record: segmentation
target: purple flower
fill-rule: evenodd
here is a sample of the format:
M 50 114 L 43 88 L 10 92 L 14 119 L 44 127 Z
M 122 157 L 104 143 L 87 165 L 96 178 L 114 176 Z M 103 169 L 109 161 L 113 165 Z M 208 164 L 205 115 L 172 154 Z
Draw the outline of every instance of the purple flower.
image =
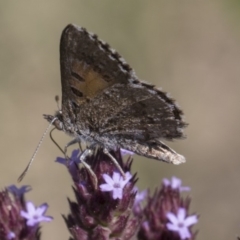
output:
M 169 180 L 165 178 L 163 180 L 163 185 L 166 187 L 170 186 L 173 190 L 179 190 L 180 192 L 185 191 L 189 191 L 191 190 L 190 187 L 185 186 L 181 186 L 182 184 L 182 180 L 178 178 L 173 176 L 171 179 L 172 180 Z
M 113 172 L 113 176 L 112 178 L 107 174 L 103 174 L 103 177 L 106 183 L 105 184 L 101 184 L 100 187 L 101 191 L 106 192 L 112 192 L 112 195 L 113 199 L 122 199 L 123 193 L 123 189 L 132 177 L 132 176 L 128 171 L 125 175 L 125 180 L 121 175 L 121 174 L 117 172 Z
M 7 235 L 7 239 L 11 240 L 12 239 L 16 238 L 16 234 L 13 232 L 9 232 Z
M 11 186 L 7 187 L 8 191 L 15 195 L 15 196 L 20 197 L 24 195 L 26 193 L 30 191 L 31 191 L 31 187 L 27 185 L 25 185 L 19 188 L 14 185 L 9 185 Z
M 77 150 L 73 150 L 72 154 L 70 158 L 69 164 L 71 165 L 73 163 L 79 164 L 80 162 L 80 157 L 79 153 L 80 153 L 79 149 L 75 149 Z M 67 162 L 66 158 L 58 157 L 57 156 L 56 162 L 63 164 L 66 166 L 67 166 Z
M 144 190 L 140 192 L 139 192 L 137 187 L 134 188 L 134 189 L 137 193 L 135 197 L 135 199 L 134 206 L 136 204 L 140 204 L 147 196 L 148 194 L 148 190 Z
M 60 163 L 66 166 L 68 169 L 71 175 L 75 182 L 78 178 L 78 169 L 77 167 L 80 162 L 80 151 L 78 148 L 77 150 L 73 150 L 72 154 L 69 160 L 66 160 L 66 158 L 59 157 L 54 161 Z
M 191 234 L 188 228 L 190 226 L 197 223 L 198 221 L 197 216 L 195 215 L 190 216 L 186 217 L 186 209 L 184 208 L 179 208 L 177 213 L 176 215 L 170 212 L 168 212 L 166 216 L 170 222 L 171 223 L 167 223 L 167 229 L 173 231 L 178 232 L 179 235 L 182 240 L 187 239 L 191 237 Z
M 149 194 L 149 191 L 148 190 L 144 190 L 140 192 L 139 191 L 137 187 L 134 187 L 133 191 L 136 195 L 135 196 L 133 207 L 132 209 L 135 216 L 139 216 L 140 217 L 143 213 L 143 208 L 142 203 L 146 198 Z
M 20 215 L 27 220 L 27 225 L 29 226 L 33 226 L 43 221 L 44 221 L 48 222 L 52 220 L 52 217 L 46 216 L 44 216 L 45 213 L 48 207 L 48 205 L 47 204 L 43 204 L 40 206 L 36 208 L 35 207 L 32 202 L 27 202 L 26 205 L 26 211 L 21 210 Z

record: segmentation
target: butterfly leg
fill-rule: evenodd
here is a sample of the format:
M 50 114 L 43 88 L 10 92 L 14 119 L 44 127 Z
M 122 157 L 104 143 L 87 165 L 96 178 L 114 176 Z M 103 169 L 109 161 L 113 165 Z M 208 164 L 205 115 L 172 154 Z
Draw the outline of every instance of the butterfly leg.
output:
M 80 139 L 78 138 L 74 138 L 74 139 L 70 141 L 70 142 L 65 145 L 64 150 L 64 154 L 66 158 L 67 156 L 67 151 L 68 147 L 75 144 L 80 142 Z
M 87 156 L 91 156 L 93 153 L 93 149 L 90 147 L 87 148 L 82 152 L 80 157 L 80 161 L 89 173 L 92 179 L 93 185 L 94 185 L 94 189 L 97 189 L 98 187 L 98 180 L 96 175 L 93 171 L 90 165 L 85 162 L 85 160 Z
M 117 161 L 110 153 L 107 148 L 104 148 L 103 151 L 110 159 L 111 157 L 111 159 L 114 164 L 118 169 L 122 175 L 125 180 L 125 174 L 121 167 Z

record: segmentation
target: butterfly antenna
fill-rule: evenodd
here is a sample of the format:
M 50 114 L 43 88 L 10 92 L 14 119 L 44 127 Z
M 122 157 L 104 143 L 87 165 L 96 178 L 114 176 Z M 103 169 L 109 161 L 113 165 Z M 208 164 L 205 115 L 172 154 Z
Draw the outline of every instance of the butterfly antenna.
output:
M 35 150 L 34 153 L 27 166 L 19 177 L 18 180 L 18 182 L 21 182 L 24 177 L 30 168 L 35 157 L 43 141 L 43 140 L 48 132 L 53 123 L 57 118 L 54 118 L 49 125 L 43 134 L 38 144 L 38 145 Z

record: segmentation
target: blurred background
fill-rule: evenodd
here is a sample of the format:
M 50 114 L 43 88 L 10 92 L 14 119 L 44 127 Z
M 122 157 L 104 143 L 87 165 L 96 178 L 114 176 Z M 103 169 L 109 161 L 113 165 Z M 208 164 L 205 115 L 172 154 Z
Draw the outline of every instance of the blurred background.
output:
M 43 113 L 53 114 L 58 109 L 53 97 L 61 94 L 59 59 L 59 43 L 61 32 L 69 22 L 82 26 L 95 33 L 120 53 L 135 70 L 139 78 L 155 84 L 171 94 L 177 101 L 185 112 L 186 120 L 190 125 L 186 130 L 187 139 L 169 144 L 178 152 L 186 156 L 188 162 L 180 166 L 175 166 L 135 156 L 133 170 L 138 172 L 139 180 L 138 185 L 140 189 L 151 188 L 152 190 L 160 184 L 163 177 L 177 176 L 183 180 L 183 185 L 193 188 L 190 194 L 192 198 L 191 211 L 200 214 L 200 221 L 195 228 L 200 230 L 197 239 L 235 239 L 240 233 L 240 152 L 239 138 L 240 128 L 240 66 L 240 3 L 236 0 L 217 0 L 185 1 L 173 0 L 157 1 L 131 0 L 115 1 L 109 0 L 67 1 L 60 0 L 56 1 L 0 1 L 0 7 L 0 153 L 1 157 L 0 184 L 1 189 L 11 184 L 16 184 L 17 178 L 27 164 L 48 124 L 42 117 Z M 43 239 L 53 239 L 66 240 L 69 235 L 61 215 L 68 213 L 67 195 L 74 200 L 71 188 L 71 180 L 65 168 L 54 162 L 55 158 L 62 155 L 47 136 L 31 169 L 21 184 L 31 185 L 33 189 L 26 197 L 37 205 L 48 202 L 50 206 L 47 214 L 54 216 L 54 222 L 43 224 Z M 63 146 L 69 141 L 69 137 L 60 132 L 54 132 L 55 139 Z

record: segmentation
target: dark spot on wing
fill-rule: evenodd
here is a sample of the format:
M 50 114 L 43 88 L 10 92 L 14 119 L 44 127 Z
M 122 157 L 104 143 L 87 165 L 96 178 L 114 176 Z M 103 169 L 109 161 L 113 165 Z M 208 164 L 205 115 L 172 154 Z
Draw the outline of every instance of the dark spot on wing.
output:
M 83 93 L 80 91 L 72 87 L 71 88 L 71 89 L 73 93 L 74 94 L 79 97 L 83 97 Z
M 86 80 L 83 78 L 78 74 L 74 72 L 71 72 L 71 75 L 78 80 L 82 82 L 83 82 Z

